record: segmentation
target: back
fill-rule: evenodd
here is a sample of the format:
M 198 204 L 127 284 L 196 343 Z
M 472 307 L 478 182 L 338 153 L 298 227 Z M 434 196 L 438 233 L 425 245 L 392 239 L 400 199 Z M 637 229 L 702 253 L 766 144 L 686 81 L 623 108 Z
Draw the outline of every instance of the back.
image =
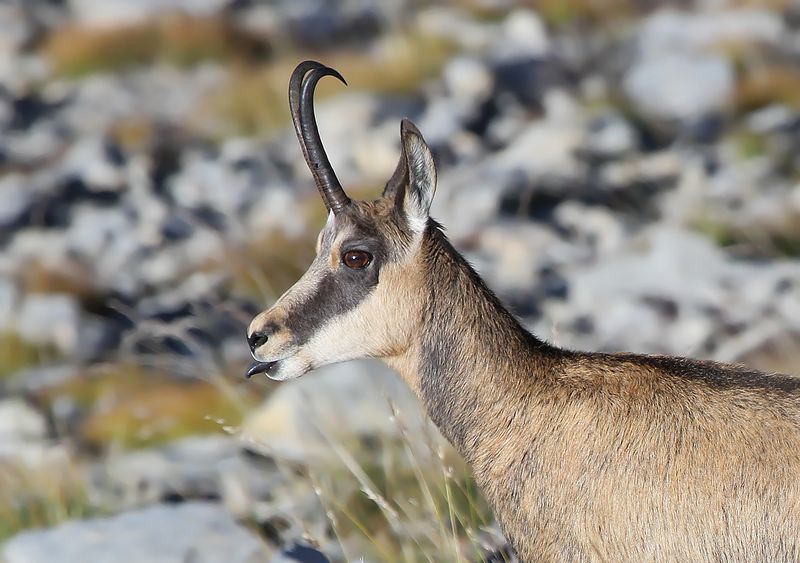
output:
M 509 466 L 508 482 L 519 484 L 509 491 L 493 490 L 504 507 L 519 499 L 525 508 L 518 522 L 504 522 L 526 560 L 544 559 L 616 561 L 792 561 L 800 559 L 800 378 L 764 374 L 733 366 L 669 357 L 564 352 L 561 369 L 547 387 L 530 392 L 527 412 L 535 413 L 516 429 L 527 448 L 520 452 L 517 462 Z M 510 515 L 514 510 L 497 510 Z

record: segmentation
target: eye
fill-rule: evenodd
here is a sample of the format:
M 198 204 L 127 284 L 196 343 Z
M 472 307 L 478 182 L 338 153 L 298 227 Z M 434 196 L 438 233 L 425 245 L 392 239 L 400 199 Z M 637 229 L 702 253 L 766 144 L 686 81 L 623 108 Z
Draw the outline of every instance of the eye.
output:
M 351 269 L 363 269 L 371 263 L 373 256 L 367 252 L 359 250 L 351 250 L 344 253 L 342 260 L 345 265 L 346 266 Z

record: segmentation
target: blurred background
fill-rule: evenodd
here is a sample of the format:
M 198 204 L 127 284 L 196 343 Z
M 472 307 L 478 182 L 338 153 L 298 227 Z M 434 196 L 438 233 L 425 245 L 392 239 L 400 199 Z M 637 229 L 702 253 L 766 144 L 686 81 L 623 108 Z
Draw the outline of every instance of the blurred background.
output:
M 0 561 L 7 563 L 118 561 L 208 562 L 309 561 L 314 546 L 335 561 L 504 561 L 511 556 L 461 461 L 433 430 L 401 383 L 377 363 L 355 362 L 324 369 L 293 382 L 244 381 L 246 324 L 294 282 L 310 263 L 325 213 L 289 124 L 286 92 L 289 75 L 299 61 L 312 57 L 342 72 L 350 87 L 325 79 L 318 91 L 318 122 L 333 165 L 351 197 L 377 197 L 398 159 L 400 118 L 415 120 L 436 154 L 440 181 L 432 213 L 509 308 L 537 335 L 562 346 L 591 350 L 665 353 L 749 364 L 763 370 L 800 374 L 800 4 L 787 0 L 534 0 L 515 2 L 500 0 L 1 0 L 0 5 Z

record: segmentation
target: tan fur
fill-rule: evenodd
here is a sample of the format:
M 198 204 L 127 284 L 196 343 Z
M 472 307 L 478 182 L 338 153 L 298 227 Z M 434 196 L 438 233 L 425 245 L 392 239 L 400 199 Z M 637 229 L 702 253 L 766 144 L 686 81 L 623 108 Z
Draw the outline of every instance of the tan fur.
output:
M 797 395 L 735 386 L 727 389 L 647 365 L 642 356 L 571 353 L 548 348 L 546 354 L 521 344 L 513 326 L 500 321 L 490 335 L 481 319 L 495 306 L 474 303 L 462 309 L 449 308 L 452 323 L 465 338 L 452 353 L 472 361 L 472 368 L 455 374 L 462 386 L 456 398 L 469 397 L 472 410 L 464 437 L 453 439 L 471 466 L 505 530 L 524 561 L 792 561 L 800 559 L 800 405 Z M 465 303 L 478 298 L 467 276 L 458 276 L 447 289 Z M 404 363 L 390 362 L 409 381 L 419 381 L 418 361 L 408 360 Z M 696 369 L 717 369 L 715 363 L 687 362 Z M 417 387 L 421 400 L 431 407 L 431 398 Z M 726 367 L 734 378 L 740 368 Z
M 379 357 L 396 370 L 417 395 L 436 424 L 470 464 L 503 529 L 523 561 L 595 562 L 800 561 L 800 381 L 786 376 L 761 374 L 745 368 L 678 358 L 573 352 L 552 347 L 529 335 L 505 309 L 431 221 L 421 230 L 419 218 L 436 185 L 429 152 L 413 126 L 403 125 L 404 154 L 393 180 L 404 179 L 402 159 L 416 159 L 406 166 L 426 181 L 426 192 L 398 198 L 398 185 L 388 185 L 384 197 L 374 202 L 353 202 L 342 215 L 331 216 L 318 242 L 318 257 L 297 285 L 251 323 L 250 334 L 274 326 L 277 331 L 253 353 L 261 362 L 282 358 L 276 379 L 295 377 L 324 364 L 362 357 Z M 360 299 L 318 321 L 310 338 L 298 344 L 287 324 L 292 312 L 318 296 L 324 280 L 341 271 L 341 254 L 350 237 L 362 231 L 383 241 L 385 254 L 376 283 L 364 292 L 357 275 L 349 276 Z

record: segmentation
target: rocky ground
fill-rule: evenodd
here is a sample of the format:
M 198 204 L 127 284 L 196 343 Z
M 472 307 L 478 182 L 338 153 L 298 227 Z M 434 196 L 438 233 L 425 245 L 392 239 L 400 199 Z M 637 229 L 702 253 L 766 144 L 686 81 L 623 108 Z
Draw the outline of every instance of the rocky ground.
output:
M 800 14 L 789 2 L 604 3 L 602 12 L 592 2 L 455 0 L 450 2 L 162 0 L 9 0 L 0 6 L 0 438 L 0 562 L 109 561 L 315 561 L 320 548 L 331 560 L 505 560 L 511 558 L 464 466 L 430 426 L 402 384 L 376 363 L 334 366 L 287 385 L 243 381 L 246 324 L 303 273 L 325 214 L 288 124 L 285 88 L 294 64 L 310 56 L 338 68 L 351 86 L 321 83 L 318 119 L 331 159 L 350 194 L 376 196 L 398 159 L 400 118 L 414 119 L 436 153 L 440 179 L 433 214 L 507 305 L 540 337 L 573 348 L 667 353 L 745 363 L 760 369 L 800 374 Z

